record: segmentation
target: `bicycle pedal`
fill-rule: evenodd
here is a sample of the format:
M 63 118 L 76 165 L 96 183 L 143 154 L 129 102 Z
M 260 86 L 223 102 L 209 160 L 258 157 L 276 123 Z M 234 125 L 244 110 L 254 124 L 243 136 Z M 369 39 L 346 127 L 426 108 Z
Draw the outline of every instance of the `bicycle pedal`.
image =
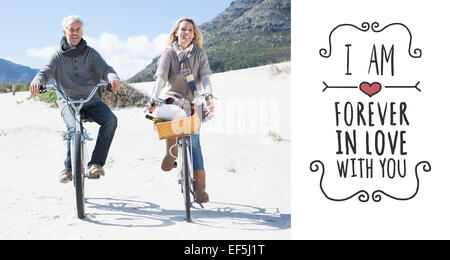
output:
M 100 179 L 100 175 L 97 175 L 93 176 L 87 176 L 88 179 L 95 179 L 93 180 L 97 179 Z
M 204 209 L 204 205 L 203 207 L 202 203 L 197 202 L 195 203 L 199 204 L 202 209 Z

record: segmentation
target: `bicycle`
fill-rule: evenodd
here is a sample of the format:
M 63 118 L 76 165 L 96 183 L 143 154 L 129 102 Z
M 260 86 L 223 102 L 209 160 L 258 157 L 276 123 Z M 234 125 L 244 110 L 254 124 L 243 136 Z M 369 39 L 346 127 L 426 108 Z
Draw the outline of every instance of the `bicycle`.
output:
M 84 104 L 90 101 L 100 86 L 106 86 L 107 91 L 112 91 L 110 83 L 100 82 L 94 87 L 87 99 L 71 100 L 65 96 L 55 83 L 50 83 L 51 87 L 55 88 L 68 105 L 71 105 L 75 112 L 74 116 L 76 121 L 76 129 L 74 134 L 71 139 L 71 157 L 74 186 L 75 187 L 77 215 L 79 219 L 83 219 L 85 216 L 85 199 L 84 178 L 93 179 L 98 179 L 100 176 L 89 176 L 86 172 L 88 160 L 87 159 L 87 151 L 85 148 L 86 144 L 85 143 L 87 138 L 84 129 L 83 122 L 91 121 L 87 118 L 84 118 L 81 112 L 81 110 Z M 41 94 L 47 92 L 48 90 L 46 86 L 41 86 L 39 92 Z
M 192 150 L 191 135 L 197 134 L 200 129 L 200 119 L 196 109 L 191 116 L 179 120 L 156 123 L 155 124 L 160 140 L 171 138 L 177 138 L 176 146 L 177 144 L 179 153 L 181 152 L 181 156 L 176 156 L 171 153 L 172 147 L 169 150 L 171 156 L 176 157 L 180 162 L 175 164 L 180 166 L 178 184 L 180 184 L 184 200 L 186 222 L 191 223 L 191 213 L 190 209 L 194 202 L 199 204 L 203 208 L 201 203 L 197 202 L 194 190 L 195 185 L 195 181 L 192 176 L 193 174 L 193 163 Z M 210 94 L 203 94 L 196 97 L 190 105 L 195 105 L 200 98 L 204 97 L 209 106 L 209 98 Z M 179 99 L 176 103 L 184 103 L 188 101 L 183 99 Z M 147 114 L 146 118 L 153 120 L 152 116 Z M 161 100 L 159 100 L 158 105 L 162 105 L 165 103 Z

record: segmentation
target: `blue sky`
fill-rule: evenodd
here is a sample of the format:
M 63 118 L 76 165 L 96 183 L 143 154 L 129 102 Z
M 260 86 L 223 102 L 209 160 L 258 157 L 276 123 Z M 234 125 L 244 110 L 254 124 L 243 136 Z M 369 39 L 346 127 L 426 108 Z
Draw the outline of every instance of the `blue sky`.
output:
M 0 23 L 2 27 L 2 36 L 0 42 L 0 58 L 11 60 L 17 63 L 39 69 L 46 63 L 48 56 L 58 44 L 62 35 L 62 29 L 61 22 L 64 17 L 73 14 L 79 14 L 85 23 L 84 35 L 89 44 L 98 50 L 104 57 L 119 73 L 122 78 L 128 78 L 144 68 L 160 51 L 165 42 L 165 38 L 178 18 L 185 16 L 192 18 L 199 24 L 209 21 L 227 8 L 233 0 L 192 0 L 188 1 L 174 0 L 163 1 L 147 0 L 79 0 L 72 2 L 52 0 L 41 0 L 37 1 L 23 0 L 0 0 L 1 11 L 0 16 Z

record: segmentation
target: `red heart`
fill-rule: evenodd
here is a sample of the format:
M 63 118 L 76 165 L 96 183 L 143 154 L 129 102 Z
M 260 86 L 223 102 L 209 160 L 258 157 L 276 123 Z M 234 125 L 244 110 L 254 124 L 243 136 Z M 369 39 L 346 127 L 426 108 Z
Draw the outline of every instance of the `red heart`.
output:
M 362 82 L 359 87 L 361 91 L 365 93 L 370 97 L 371 97 L 381 91 L 381 84 L 377 82 L 370 84 L 367 82 Z

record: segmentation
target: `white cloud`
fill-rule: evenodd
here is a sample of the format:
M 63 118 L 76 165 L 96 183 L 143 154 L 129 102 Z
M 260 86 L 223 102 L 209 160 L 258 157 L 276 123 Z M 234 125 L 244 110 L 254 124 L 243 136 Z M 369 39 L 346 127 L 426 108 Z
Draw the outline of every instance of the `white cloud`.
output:
M 27 55 L 31 57 L 38 58 L 47 59 L 47 60 L 56 52 L 57 48 L 56 46 L 48 46 L 40 49 L 33 48 L 26 51 Z
M 142 35 L 130 37 L 124 41 L 120 40 L 118 36 L 105 32 L 99 38 L 95 38 L 87 36 L 84 37 L 88 44 L 99 52 L 108 64 L 113 67 L 122 79 L 127 79 L 133 76 L 151 63 L 152 59 L 160 54 L 167 45 L 169 35 L 165 34 L 159 35 L 150 41 L 147 36 Z M 56 49 L 56 47 L 45 47 L 41 49 L 31 49 L 27 50 L 27 55 L 32 57 L 48 59 Z

